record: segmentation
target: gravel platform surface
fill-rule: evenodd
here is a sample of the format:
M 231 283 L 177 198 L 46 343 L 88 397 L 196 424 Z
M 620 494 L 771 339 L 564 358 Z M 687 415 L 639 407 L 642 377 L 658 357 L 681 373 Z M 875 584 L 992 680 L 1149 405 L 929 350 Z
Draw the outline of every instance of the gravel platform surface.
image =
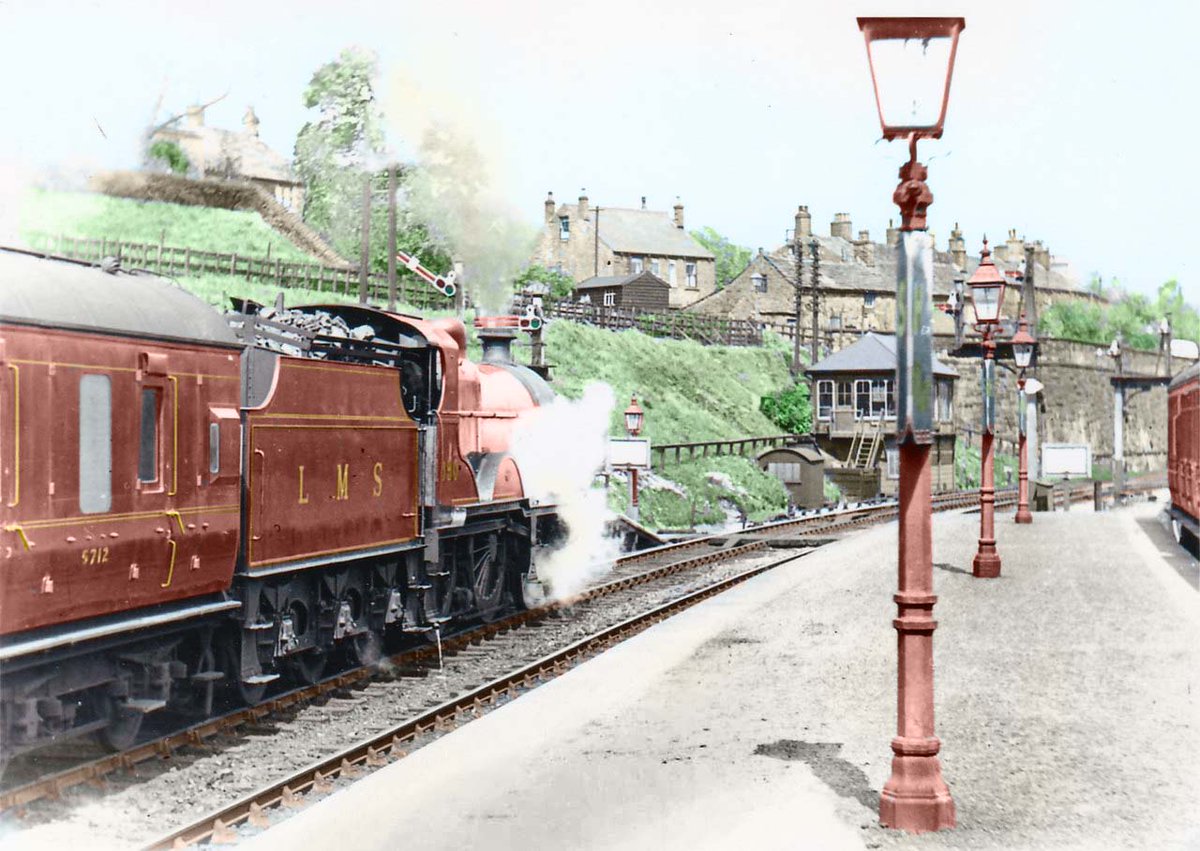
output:
M 357 848 L 778 848 L 1151 849 L 1200 847 L 1200 596 L 1161 539 L 1150 535 L 1162 503 L 1142 503 L 1113 512 L 1036 514 L 1032 526 L 1016 526 L 1007 512 L 996 516 L 1003 577 L 977 581 L 969 573 L 980 521 L 974 514 L 935 515 L 936 708 L 942 767 L 958 809 L 958 828 L 914 837 L 877 826 L 878 791 L 890 773 L 890 740 L 895 732 L 895 524 L 866 530 L 683 613 L 293 817 L 257 838 L 258 848 L 352 840 Z

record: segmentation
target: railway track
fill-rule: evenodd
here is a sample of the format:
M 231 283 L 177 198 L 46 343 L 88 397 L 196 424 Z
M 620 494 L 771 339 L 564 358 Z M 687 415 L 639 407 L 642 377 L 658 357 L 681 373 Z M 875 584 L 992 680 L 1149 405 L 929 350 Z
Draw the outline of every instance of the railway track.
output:
M 887 521 L 896 515 L 895 502 L 846 509 L 764 524 L 733 534 L 710 536 L 631 554 L 618 562 L 615 577 L 570 599 L 516 615 L 393 657 L 389 663 L 404 674 L 434 665 L 443 655 L 453 655 L 527 625 L 542 623 L 568 607 L 575 607 L 706 566 L 765 552 L 771 538 L 801 533 L 814 547 L 830 537 L 866 524 Z M 231 823 L 261 823 L 261 809 L 276 804 L 293 805 L 302 791 L 326 789 L 333 778 L 350 776 L 362 768 L 391 760 L 415 738 L 449 724 L 451 706 L 468 707 L 462 711 L 475 712 L 506 699 L 544 677 L 563 663 L 548 660 L 564 658 L 580 659 L 585 647 L 610 646 L 616 634 L 625 636 L 677 609 L 673 601 L 655 609 L 645 620 L 626 618 L 618 631 L 610 627 L 571 645 L 572 654 L 550 653 L 540 660 L 536 675 L 528 674 L 528 665 L 511 674 L 510 686 L 495 685 L 505 677 L 488 681 L 491 697 L 483 698 L 479 689 L 466 692 L 476 697 L 455 696 L 354 748 L 319 761 L 304 781 L 293 778 L 272 784 L 270 794 L 262 791 L 214 814 L 169 837 L 187 843 L 221 838 Z M 341 673 L 313 686 L 285 692 L 258 706 L 245 708 L 139 745 L 122 753 L 103 756 L 0 793 L 0 809 L 19 812 L 31 802 L 57 797 L 69 787 L 83 783 L 101 784 L 115 772 L 129 771 L 150 760 L 168 758 L 181 749 L 201 747 L 206 742 L 248 726 L 259 725 L 326 697 L 350 694 L 377 674 L 370 669 Z M 978 502 L 975 493 L 957 493 L 934 497 L 935 511 L 966 507 Z M 739 574 L 738 582 L 795 559 L 805 553 L 793 553 Z M 695 602 L 730 586 L 735 580 L 725 577 L 700 591 L 679 598 Z M 1015 502 L 1015 490 L 997 493 L 997 505 Z M 1091 487 L 1072 490 L 1072 499 L 1091 498 Z

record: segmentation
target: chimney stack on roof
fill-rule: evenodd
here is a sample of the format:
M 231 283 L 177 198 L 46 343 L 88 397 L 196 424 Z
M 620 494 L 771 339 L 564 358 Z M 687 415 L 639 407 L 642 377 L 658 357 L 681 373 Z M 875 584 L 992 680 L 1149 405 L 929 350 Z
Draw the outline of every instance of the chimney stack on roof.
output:
M 875 262 L 874 244 L 871 242 L 869 230 L 859 230 L 858 239 L 854 241 L 854 256 L 857 261 L 869 266 L 873 266 Z
M 1051 257 L 1049 248 L 1042 243 L 1041 239 L 1034 241 L 1034 261 L 1048 271 L 1051 267 Z
M 684 229 L 684 208 L 678 196 L 677 196 L 675 205 L 674 206 L 674 218 L 675 226 L 680 229 Z
M 586 189 L 582 189 L 578 201 L 578 214 L 580 219 L 589 219 L 589 200 L 586 194 Z
M 556 211 L 556 207 L 552 192 L 548 192 L 544 205 L 545 220 L 547 224 L 553 223 Z
M 848 213 L 837 213 L 830 225 L 830 233 L 832 237 L 839 237 L 849 242 L 853 241 L 853 231 L 851 219 Z
M 260 122 L 254 111 L 253 106 L 248 106 L 245 114 L 243 118 L 243 124 L 245 128 L 245 132 L 249 135 L 257 138 L 259 135 L 259 128 Z
M 186 111 L 187 123 L 188 127 L 200 127 L 204 126 L 204 115 L 205 107 L 200 105 L 192 105 L 187 107 Z
M 794 237 L 796 241 L 802 241 L 812 236 L 811 220 L 811 216 L 806 205 L 799 205 L 797 213 L 795 215 L 795 224 Z
M 885 238 L 887 246 L 894 248 L 899 245 L 899 229 L 895 227 L 892 219 L 889 219 Z
M 952 265 L 957 269 L 965 271 L 967 264 L 968 256 L 964 240 L 957 221 L 952 229 L 948 248 L 950 253 Z

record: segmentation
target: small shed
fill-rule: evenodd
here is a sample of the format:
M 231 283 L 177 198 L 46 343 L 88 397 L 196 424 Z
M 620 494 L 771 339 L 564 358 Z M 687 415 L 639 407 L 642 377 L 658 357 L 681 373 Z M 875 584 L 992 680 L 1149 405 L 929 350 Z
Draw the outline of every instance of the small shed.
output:
M 585 297 L 594 306 L 611 307 L 657 313 L 668 312 L 670 297 L 670 286 L 651 271 L 643 271 L 624 276 L 603 276 L 590 278 L 576 285 L 576 297 L 582 301 Z
M 824 456 L 816 446 L 799 444 L 768 449 L 757 456 L 757 463 L 762 470 L 780 479 L 787 490 L 792 504 L 802 508 L 820 508 L 824 502 Z

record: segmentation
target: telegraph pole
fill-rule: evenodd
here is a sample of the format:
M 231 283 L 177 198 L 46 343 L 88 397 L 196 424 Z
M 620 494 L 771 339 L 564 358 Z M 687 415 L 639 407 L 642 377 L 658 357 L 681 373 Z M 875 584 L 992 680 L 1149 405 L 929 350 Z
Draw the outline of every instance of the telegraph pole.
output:
M 796 267 L 795 279 L 793 283 L 795 302 L 794 306 L 795 312 L 793 347 L 793 358 L 792 369 L 793 375 L 798 377 L 801 373 L 800 352 L 801 345 L 802 301 L 803 251 L 799 236 L 795 234 L 793 238 L 793 249 Z
M 397 203 L 396 196 L 397 170 L 394 163 L 388 166 L 388 264 L 387 268 L 388 280 L 388 311 L 395 311 L 397 299 L 396 274 Z
M 366 174 L 363 180 L 362 207 L 361 242 L 360 266 L 359 271 L 359 303 L 366 305 L 368 298 L 368 275 L 370 231 L 371 184 L 372 175 Z
M 810 248 L 812 260 L 811 273 L 811 299 L 812 325 L 811 356 L 810 364 L 816 364 L 819 359 L 819 299 L 818 292 L 820 284 L 819 259 L 819 245 L 815 237 L 810 242 Z

